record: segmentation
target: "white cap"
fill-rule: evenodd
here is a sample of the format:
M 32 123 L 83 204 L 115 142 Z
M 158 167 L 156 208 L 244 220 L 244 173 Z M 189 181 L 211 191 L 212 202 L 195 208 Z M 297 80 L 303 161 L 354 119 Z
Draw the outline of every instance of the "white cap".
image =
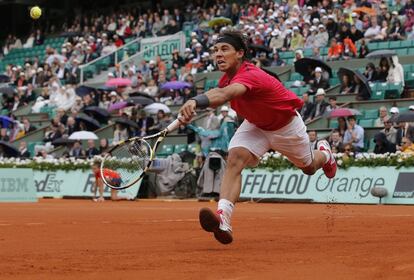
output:
M 227 111 L 228 112 L 229 111 L 229 107 L 224 105 L 225 106 L 222 106 L 220 111 L 223 112 L 223 111 Z
M 195 46 L 196 48 L 201 47 L 202 47 L 201 43 L 197 43 Z
M 195 64 L 199 63 L 199 60 L 196 58 L 195 57 L 192 61 L 193 64 Z
M 334 19 L 334 16 L 332 15 L 328 15 L 328 19 Z
M 292 32 L 292 30 L 291 29 L 287 29 L 286 32 L 286 34 L 291 34 Z
M 293 31 L 299 31 L 299 28 L 296 26 L 294 26 L 293 29 Z
M 196 36 L 197 36 L 197 33 L 195 32 L 191 32 L 191 37 Z
M 191 49 L 190 48 L 186 48 L 185 51 L 186 52 L 191 52 Z
M 310 29 L 310 31 L 317 31 L 317 28 L 315 26 L 311 26 Z
M 273 30 L 271 34 L 273 36 L 278 36 L 280 34 L 278 30 Z
M 155 64 L 155 61 L 154 60 L 150 60 L 149 64 Z
M 324 95 L 326 94 L 323 88 L 318 88 L 315 96 L 319 96 Z
M 203 52 L 202 57 L 204 58 L 205 57 L 209 57 L 210 54 L 207 52 Z
M 258 29 L 264 29 L 264 25 L 263 24 L 259 24 L 258 27 Z
M 198 41 L 197 39 L 193 39 L 192 42 L 193 43 L 195 44 L 199 42 Z
M 217 34 L 213 34 L 212 37 L 213 42 L 214 41 L 218 39 L 218 35 Z M 190 48 L 189 50 L 191 51 Z
M 110 96 L 117 96 L 117 93 L 115 91 L 111 91 L 109 95 Z
M 325 26 L 322 24 L 321 23 L 318 27 L 318 29 L 322 29 L 321 28 L 325 29 Z
M 318 18 L 314 18 L 312 21 L 312 23 L 316 24 L 319 23 L 319 19 Z
M 410 111 L 414 111 L 414 105 L 410 105 L 409 108 Z
M 321 74 L 322 70 L 321 67 L 316 67 L 315 70 L 315 72 L 320 72 Z
M 37 70 L 38 73 L 43 72 L 43 68 L 41 67 L 40 66 Z
M 16 67 L 12 67 L 12 71 L 17 71 L 17 68 Z
M 250 26 L 249 29 L 251 30 L 255 30 L 255 27 L 254 26 Z
M 324 9 L 320 9 L 320 13 L 322 13 L 326 14 L 326 10 Z
M 24 72 L 20 72 L 19 76 L 20 75 L 21 76 L 25 76 L 25 73 Z
M 312 7 L 311 6 L 307 6 L 307 10 L 312 10 Z
M 358 14 L 354 12 L 350 15 L 353 17 L 358 17 Z
M 26 62 L 25 67 L 30 67 L 31 66 L 28 62 L 27 64 Z
M 397 11 L 393 11 L 392 14 L 393 15 L 398 15 L 398 12 Z
M 30 73 L 32 74 L 30 75 L 32 75 L 36 74 L 36 70 L 32 69 Z
M 258 34 L 260 36 L 261 35 L 260 32 L 256 31 L 255 33 L 256 37 Z
M 114 74 L 111 72 L 109 72 L 107 76 L 112 78 L 113 76 L 114 78 Z
M 322 20 L 328 19 L 328 18 L 325 14 L 322 18 Z
M 398 107 L 393 107 L 390 109 L 390 113 L 393 114 L 399 114 L 399 110 Z

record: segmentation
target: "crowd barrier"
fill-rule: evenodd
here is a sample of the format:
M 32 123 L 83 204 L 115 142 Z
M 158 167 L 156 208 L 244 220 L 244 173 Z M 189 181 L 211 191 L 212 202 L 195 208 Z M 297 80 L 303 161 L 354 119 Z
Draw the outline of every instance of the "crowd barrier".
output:
M 347 169 L 339 169 L 335 178 L 327 179 L 321 170 L 312 176 L 305 175 L 298 169 L 287 169 L 279 171 L 261 169 L 243 170 L 241 199 L 258 200 L 276 200 L 307 201 L 321 203 L 344 203 L 377 204 L 379 199 L 371 195 L 371 188 L 380 187 L 387 189 L 387 196 L 382 199 L 383 204 L 414 204 L 414 168 L 374 167 L 351 167 Z M 54 198 L 71 197 L 92 197 L 93 191 L 94 175 L 88 170 L 78 170 L 66 171 L 62 170 L 46 171 L 35 170 L 24 168 L 0 168 L 0 201 L 18 201 L 27 202 L 34 201 L 38 198 L 50 197 Z M 132 187 L 121 191 L 120 195 L 136 196 L 140 187 L 140 181 Z M 106 197 L 110 196 L 110 190 L 106 187 L 105 192 Z

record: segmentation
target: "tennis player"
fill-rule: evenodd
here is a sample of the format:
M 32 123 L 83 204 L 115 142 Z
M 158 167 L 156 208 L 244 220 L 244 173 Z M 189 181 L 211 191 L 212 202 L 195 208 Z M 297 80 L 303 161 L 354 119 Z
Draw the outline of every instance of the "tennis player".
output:
M 316 151 L 311 150 L 305 125 L 297 111 L 303 106 L 303 102 L 295 94 L 288 90 L 275 78 L 246 60 L 247 42 L 243 34 L 237 31 L 226 31 L 215 42 L 213 54 L 219 70 L 225 73 L 219 81 L 219 87 L 197 96 L 189 100 L 181 107 L 180 112 L 186 122 L 190 121 L 197 108 L 202 109 L 209 107 L 215 108 L 229 102 L 231 106 L 244 120 L 233 137 L 229 145 L 229 152 L 226 169 L 221 185 L 220 199 L 216 213 L 207 208 L 201 209 L 199 219 L 203 229 L 214 234 L 215 238 L 223 244 L 231 243 L 233 239 L 232 234 L 231 219 L 234 205 L 239 198 L 241 189 L 241 173 L 244 168 L 257 166 L 260 157 L 271 149 L 279 152 L 287 157 L 292 163 L 306 174 L 311 175 L 322 167 L 326 177 L 331 178 L 335 176 L 337 167 L 328 142 L 324 140 L 318 142 Z
M 92 168 L 95 177 L 94 194 L 94 201 L 99 202 L 103 202 L 104 200 L 104 185 L 101 174 L 100 169 L 100 163 L 101 162 L 97 161 L 93 163 Z M 110 184 L 116 187 L 120 185 L 122 183 L 121 179 L 120 174 L 113 170 L 109 169 L 103 169 L 103 176 L 105 177 L 106 181 L 112 183 Z M 129 197 L 124 197 L 118 196 L 118 191 L 114 189 L 111 189 L 111 200 L 113 201 L 128 200 L 133 200 L 133 198 Z M 96 193 L 97 189 L 99 192 L 99 196 L 100 197 L 96 198 Z

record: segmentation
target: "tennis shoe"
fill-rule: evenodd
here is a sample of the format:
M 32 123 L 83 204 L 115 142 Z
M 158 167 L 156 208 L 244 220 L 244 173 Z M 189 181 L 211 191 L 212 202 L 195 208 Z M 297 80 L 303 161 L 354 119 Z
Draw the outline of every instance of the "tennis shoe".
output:
M 330 159 L 324 164 L 322 168 L 327 178 L 328 177 L 330 179 L 334 177 L 335 177 L 337 169 L 337 164 L 335 159 L 332 153 L 331 148 L 329 144 L 326 140 L 322 140 L 318 142 L 317 146 L 318 150 L 322 151 L 326 151 L 329 153 Z
M 223 244 L 230 244 L 233 240 L 231 227 L 226 216 L 224 214 L 222 210 L 218 210 L 215 214 L 211 209 L 207 208 L 202 208 L 199 214 L 199 218 L 200 224 L 203 229 L 208 232 L 212 232 L 214 235 L 216 240 Z

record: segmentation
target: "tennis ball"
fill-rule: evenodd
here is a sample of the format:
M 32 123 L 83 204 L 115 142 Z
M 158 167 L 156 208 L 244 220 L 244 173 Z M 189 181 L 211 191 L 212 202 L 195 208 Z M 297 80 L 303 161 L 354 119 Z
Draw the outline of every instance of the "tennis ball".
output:
M 42 15 L 42 10 L 39 8 L 41 7 L 35 6 L 33 7 L 32 7 L 30 11 L 30 15 L 33 19 L 37 19 L 41 17 L 40 16 Z

